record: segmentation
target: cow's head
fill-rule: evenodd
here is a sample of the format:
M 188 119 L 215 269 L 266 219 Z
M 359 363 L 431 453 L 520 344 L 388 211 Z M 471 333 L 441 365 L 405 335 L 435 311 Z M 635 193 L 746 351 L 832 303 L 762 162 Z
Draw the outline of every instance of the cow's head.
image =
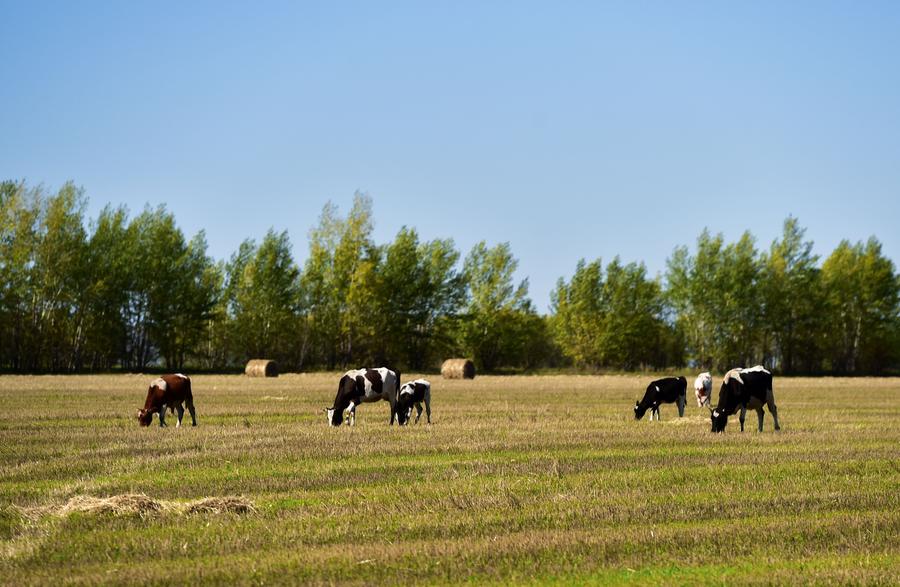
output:
M 641 420 L 648 408 L 648 406 L 644 405 L 639 401 L 636 401 L 634 408 L 634 416 L 636 420 Z
M 396 408 L 396 412 L 399 426 L 405 425 L 409 423 L 413 406 L 412 395 L 410 394 L 401 394 L 398 400 Z
M 712 382 L 712 378 L 710 372 L 700 373 L 695 381 L 695 393 L 698 405 L 699 408 L 710 404 Z
M 341 413 L 333 407 L 329 408 L 324 408 L 323 411 L 325 412 L 326 416 L 329 426 L 337 427 L 341 425 L 343 422 Z
M 411 417 L 411 413 L 413 404 L 413 393 L 414 389 L 411 383 L 406 383 L 400 388 L 397 401 L 396 412 L 399 425 L 407 425 Z
M 153 416 L 153 411 L 146 409 L 140 409 L 137 413 L 137 417 L 139 422 L 141 426 L 146 427 L 151 425 Z
M 411 418 L 412 405 L 402 408 L 398 405 L 396 414 L 397 414 L 398 425 L 402 426 L 408 424 Z
M 724 432 L 727 424 L 728 417 L 724 410 L 717 408 L 715 409 L 710 409 L 711 419 L 711 432 L 716 433 Z

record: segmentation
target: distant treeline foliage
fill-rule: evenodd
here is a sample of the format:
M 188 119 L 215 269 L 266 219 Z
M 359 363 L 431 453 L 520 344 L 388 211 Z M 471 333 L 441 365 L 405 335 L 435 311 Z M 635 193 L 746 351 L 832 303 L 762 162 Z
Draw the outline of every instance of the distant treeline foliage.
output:
M 388 364 L 405 371 L 435 370 L 446 356 L 473 357 L 479 371 L 550 367 L 597 369 L 658 369 L 687 366 L 716 370 L 762 363 L 783 373 L 879 373 L 900 367 L 900 277 L 874 237 L 865 243 L 842 242 L 821 264 L 795 217 L 786 219 L 782 236 L 761 252 L 748 231 L 734 244 L 704 230 L 693 251 L 681 246 L 672 253 L 665 276 L 650 278 L 643 264 L 581 260 L 569 280 L 560 279 L 552 295 L 552 314 L 540 316 L 529 297 L 527 280 L 517 284 L 513 277 L 518 263 L 508 244 L 477 243 L 463 260 L 452 240 L 422 241 L 414 228 L 404 226 L 390 244 L 374 243 L 372 200 L 358 193 L 346 218 L 328 203 L 309 235 L 309 253 L 303 268 L 294 261 L 288 233 L 269 231 L 260 242 L 245 240 L 227 262 L 211 259 L 203 231 L 188 240 L 165 207 L 149 208 L 131 218 L 126 208 L 107 207 L 86 224 L 84 191 L 69 182 L 55 193 L 20 182 L 0 182 L 0 370 L 11 372 L 72 372 L 117 369 L 138 371 L 150 368 L 219 370 L 241 368 L 249 358 L 272 358 L 286 371 Z

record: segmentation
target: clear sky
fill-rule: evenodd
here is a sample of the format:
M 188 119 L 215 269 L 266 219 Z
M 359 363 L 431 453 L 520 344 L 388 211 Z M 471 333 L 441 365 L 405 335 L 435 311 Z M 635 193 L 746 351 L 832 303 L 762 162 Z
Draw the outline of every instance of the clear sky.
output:
M 543 2 L 181 2 L 0 0 L 0 176 L 55 188 L 70 178 L 87 190 L 92 218 L 108 202 L 139 212 L 146 203 L 168 205 L 188 237 L 205 228 L 213 257 L 226 259 L 245 237 L 260 239 L 268 228 L 288 229 L 300 264 L 307 255 L 307 235 L 327 200 L 346 212 L 357 189 L 374 197 L 377 242 L 388 242 L 403 225 L 415 226 L 424 239 L 452 237 L 464 255 L 476 241 L 510 242 L 537 307 L 545 312 L 557 277 L 570 277 L 578 258 L 643 260 L 655 275 L 677 244 L 693 244 L 704 225 L 734 241 L 747 228 L 767 247 L 789 214 L 797 215 L 820 255 L 827 255 L 842 238 L 861 240 L 875 234 L 896 264 L 900 251 L 900 1 Z

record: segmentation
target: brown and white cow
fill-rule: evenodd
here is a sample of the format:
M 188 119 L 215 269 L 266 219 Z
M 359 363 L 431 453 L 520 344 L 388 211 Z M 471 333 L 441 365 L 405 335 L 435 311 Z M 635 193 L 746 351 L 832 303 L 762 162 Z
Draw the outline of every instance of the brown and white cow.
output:
M 159 415 L 160 427 L 165 427 L 165 412 L 167 408 L 173 412 L 177 410 L 177 422 L 176 427 L 180 427 L 184 412 L 183 404 L 186 404 L 192 419 L 192 425 L 196 427 L 197 421 L 193 401 L 190 378 L 185 375 L 178 373 L 176 374 L 164 375 L 152 381 L 148 390 L 144 408 L 138 411 L 138 419 L 141 426 L 149 426 L 152 422 L 154 412 Z
M 710 405 L 711 399 L 711 393 L 713 381 L 710 372 L 705 372 L 698 375 L 695 381 L 694 388 L 698 407 L 702 407 L 705 405 Z

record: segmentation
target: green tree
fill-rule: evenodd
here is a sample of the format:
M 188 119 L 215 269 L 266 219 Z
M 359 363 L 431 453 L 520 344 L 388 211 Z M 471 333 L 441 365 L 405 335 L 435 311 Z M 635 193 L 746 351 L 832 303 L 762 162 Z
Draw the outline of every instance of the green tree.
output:
M 843 240 L 824 263 L 822 269 L 822 280 L 825 293 L 828 330 L 826 349 L 832 370 L 838 373 L 879 372 L 898 360 L 897 338 L 900 295 L 900 286 L 892 261 L 883 255 L 880 242 L 872 236 L 866 244 L 860 243 L 853 245 Z
M 551 294 L 551 302 L 553 313 L 553 331 L 556 340 L 565 355 L 573 361 L 576 366 L 598 368 L 603 364 L 604 358 L 600 343 L 607 311 L 604 305 L 604 281 L 601 261 L 597 260 L 588 264 L 583 258 L 578 263 L 569 284 L 560 278 L 555 289 Z
M 701 367 L 722 370 L 741 365 L 756 363 L 763 360 L 764 332 L 763 301 L 761 283 L 762 266 L 754 245 L 754 238 L 746 231 L 736 243 L 725 245 L 721 234 L 712 237 L 705 229 L 697 240 L 697 254 L 692 257 L 686 247 L 677 248 L 668 262 L 667 280 L 668 284 L 667 296 L 678 316 L 676 327 L 684 333 L 693 356 Z
M 87 269 L 89 276 L 89 283 L 85 291 L 84 300 L 85 365 L 92 369 L 109 369 L 123 360 L 128 338 L 128 333 L 125 313 L 128 302 L 128 293 L 134 268 L 130 266 L 128 238 L 128 212 L 123 206 L 115 209 L 107 206 L 99 214 L 93 225 L 87 248 Z
M 230 304 L 232 346 L 239 362 L 252 358 L 273 358 L 284 366 L 297 365 L 301 341 L 299 308 L 300 296 L 300 271 L 292 257 L 290 240 L 286 232 L 276 233 L 271 229 L 257 248 L 250 240 L 243 243 L 228 266 L 228 284 L 224 293 Z
M 217 281 L 215 265 L 206 254 L 206 242 L 202 232 L 187 244 L 172 214 L 160 207 L 154 210 L 146 209 L 129 224 L 126 241 L 126 260 L 130 269 L 128 295 L 123 313 L 129 334 L 126 344 L 124 363 L 127 368 L 142 370 L 160 355 L 169 369 L 182 368 L 187 355 L 200 344 L 212 319 L 220 292 L 214 290 Z
M 27 369 L 28 346 L 32 343 L 31 318 L 32 290 L 35 252 L 39 239 L 38 222 L 41 212 L 40 190 L 27 188 L 24 182 L 7 181 L 0 184 L 0 274 L 2 278 L 0 285 L 0 364 L 15 370 Z
M 386 356 L 395 357 L 395 362 L 404 367 L 420 370 L 432 364 L 436 360 L 439 349 L 446 348 L 449 342 L 446 329 L 442 330 L 442 321 L 453 316 L 462 302 L 465 292 L 462 276 L 454 269 L 459 257 L 451 240 L 436 240 L 420 244 L 416 230 L 403 227 L 391 244 L 385 247 L 381 266 L 379 270 L 378 301 L 379 332 L 386 350 Z
M 84 210 L 86 203 L 82 190 L 70 183 L 65 184 L 54 196 L 47 198 L 44 202 L 38 224 L 38 238 L 35 249 L 31 274 L 31 291 L 32 295 L 30 331 L 33 343 L 28 350 L 29 370 L 47 369 L 51 371 L 73 370 L 75 366 L 71 361 L 82 341 L 81 326 L 80 297 L 87 286 L 85 269 L 87 240 L 84 225 Z
M 167 365 L 174 368 L 183 368 L 189 357 L 201 359 L 207 357 L 207 352 L 203 347 L 215 318 L 215 313 L 222 291 L 222 277 L 219 266 L 207 254 L 208 245 L 205 236 L 205 232 L 201 230 L 187 244 L 178 261 L 180 268 L 176 285 L 174 308 L 177 325 L 174 332 L 165 333 L 165 338 L 170 344 L 166 347 L 160 342 L 160 348 L 167 348 Z
M 633 263 L 624 265 L 616 258 L 606 266 L 605 276 L 600 260 L 588 264 L 580 260 L 570 283 L 560 280 L 552 296 L 554 312 L 554 332 L 561 349 L 576 365 L 593 367 L 608 366 L 627 369 L 643 366 L 664 367 L 669 355 L 665 347 L 668 327 L 663 318 L 664 310 L 663 296 L 659 282 L 647 279 L 645 265 Z
M 475 245 L 465 260 L 463 270 L 468 288 L 468 300 L 461 328 L 462 349 L 474 359 L 479 368 L 489 371 L 504 365 L 511 366 L 522 363 L 525 339 L 522 330 L 523 317 L 535 313 L 528 296 L 528 284 L 527 279 L 514 286 L 513 276 L 519 262 L 513 257 L 509 243 L 501 243 L 490 249 L 483 240 Z
M 310 232 L 310 248 L 301 283 L 304 312 L 312 340 L 317 341 L 315 353 L 329 368 L 350 365 L 384 355 L 382 343 L 377 337 L 377 324 L 372 319 L 378 309 L 375 294 L 380 253 L 372 239 L 372 199 L 367 195 L 357 192 L 351 210 L 346 219 L 340 218 L 334 205 L 330 203 L 324 207 L 318 226 Z
M 606 267 L 606 280 L 604 296 L 608 310 L 604 324 L 602 339 L 603 355 L 607 364 L 626 369 L 633 369 L 639 366 L 666 366 L 656 363 L 663 354 L 661 350 L 664 338 L 663 301 L 661 286 L 657 281 L 647 279 L 646 269 L 643 264 L 631 263 L 623 266 L 617 257 Z
M 812 254 L 813 242 L 803 240 L 805 232 L 796 218 L 790 217 L 784 221 L 782 238 L 773 242 L 768 253 L 762 259 L 763 269 L 761 278 L 765 312 L 766 334 L 771 342 L 765 346 L 772 362 L 779 366 L 782 372 L 789 373 L 800 371 L 811 372 L 821 369 L 821 344 L 823 325 L 821 309 L 823 301 L 820 273 L 817 265 L 818 257 Z

